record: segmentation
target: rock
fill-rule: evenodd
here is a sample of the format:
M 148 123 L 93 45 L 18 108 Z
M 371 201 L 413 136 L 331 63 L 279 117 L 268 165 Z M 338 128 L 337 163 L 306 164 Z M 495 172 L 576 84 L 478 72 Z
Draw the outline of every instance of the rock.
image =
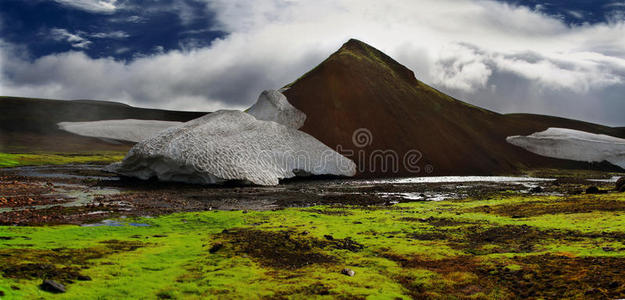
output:
M 271 121 L 284 125 L 290 128 L 298 129 L 302 127 L 306 119 L 306 115 L 291 105 L 286 98 L 281 92 L 273 90 L 267 90 L 262 92 L 257 101 L 253 106 L 249 108 L 246 112 L 253 116 L 258 120 Z
M 600 192 L 600 190 L 595 186 L 590 186 L 592 187 L 588 187 L 585 192 L 587 193 L 585 194 L 599 194 Z
M 341 272 L 344 276 L 345 275 L 352 277 L 355 275 L 355 271 L 352 270 L 348 268 L 344 268 Z
M 218 251 L 224 247 L 223 243 L 216 243 L 209 249 L 209 253 L 213 254 L 217 252 Z
M 79 281 L 92 281 L 92 278 L 90 276 L 82 275 L 78 275 L 76 279 Z
M 600 162 L 605 161 L 625 169 L 625 139 L 615 137 L 601 134 L 595 134 L 577 130 L 562 128 L 550 128 L 544 131 L 535 133 L 528 136 L 510 136 L 505 140 L 509 143 L 521 147 L 529 151 L 543 156 L 555 158 L 589 162 Z
M 531 194 L 532 193 L 541 193 L 543 192 L 543 188 L 539 186 L 537 186 L 530 189 Z
M 136 144 L 128 153 L 122 162 L 108 166 L 105 170 L 132 177 L 143 179 L 157 178 L 161 180 L 199 184 L 212 184 L 235 180 L 261 185 L 277 185 L 281 179 L 305 175 L 322 175 L 353 176 L 356 172 L 356 165 L 350 160 L 326 146 L 308 134 L 275 122 L 258 120 L 251 115 L 240 111 L 217 111 L 173 128 L 168 129 L 153 137 Z
M 41 289 L 48 292 L 55 293 L 65 293 L 66 289 L 64 285 L 52 280 L 47 279 L 43 281 L 43 282 L 40 286 Z
M 625 192 L 625 177 L 622 177 L 618 179 L 615 186 L 617 191 L 621 192 Z

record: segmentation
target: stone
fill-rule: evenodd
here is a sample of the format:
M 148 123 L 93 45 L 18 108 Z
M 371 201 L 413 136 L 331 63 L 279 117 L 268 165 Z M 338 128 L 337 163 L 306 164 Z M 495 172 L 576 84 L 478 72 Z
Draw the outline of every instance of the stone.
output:
M 600 190 L 595 186 L 590 186 L 592 187 L 588 187 L 585 192 L 587 193 L 585 194 L 599 194 L 600 192 Z
M 40 286 L 41 289 L 48 292 L 55 293 L 65 293 L 66 289 L 64 285 L 53 280 L 46 279 L 43 282 Z
M 625 192 L 625 177 L 622 177 L 618 179 L 615 185 L 617 191 L 621 192 Z
M 344 268 L 341 272 L 344 276 L 345 275 L 352 277 L 355 275 L 355 271 L 352 270 L 348 268 Z
M 223 243 L 218 242 L 218 243 L 213 244 L 211 248 L 209 249 L 209 253 L 213 254 L 215 253 L 224 247 Z
M 92 281 L 92 278 L 90 276 L 84 275 L 78 275 L 76 279 L 79 281 Z

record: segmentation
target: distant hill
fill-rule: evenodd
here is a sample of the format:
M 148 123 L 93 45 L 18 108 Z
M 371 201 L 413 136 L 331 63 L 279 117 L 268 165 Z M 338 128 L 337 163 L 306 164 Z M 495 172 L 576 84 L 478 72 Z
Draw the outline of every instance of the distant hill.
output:
M 358 165 L 364 167 L 358 176 L 369 177 L 443 175 L 486 175 L 514 173 L 522 169 L 541 167 L 568 168 L 591 168 L 589 164 L 542 157 L 507 143 L 505 137 L 513 135 L 526 135 L 552 127 L 561 127 L 625 137 L 625 130 L 562 118 L 528 114 L 516 114 L 504 115 L 471 105 L 453 98 L 417 80 L 413 72 L 378 50 L 363 42 L 352 39 L 318 66 L 285 88 L 284 93 L 292 104 L 308 116 L 302 130 L 312 135 L 334 149 L 338 148 L 355 153 L 352 157 Z M 415 148 L 423 155 L 417 165 L 421 167 L 418 174 L 400 162 L 398 172 L 383 170 L 380 162 L 370 160 L 385 150 L 395 151 L 400 159 Z M 371 142 L 362 147 L 353 143 L 353 133 L 363 127 L 371 133 Z M 608 169 L 617 168 L 607 164 Z M 432 168 L 425 171 L 429 164 Z
M 67 121 L 90 121 L 116 119 L 138 119 L 180 121 L 187 121 L 205 114 L 204 112 L 186 112 L 139 108 L 120 103 L 107 101 L 79 100 L 69 101 L 31 98 L 9 97 L 0 97 L 0 152 L 58 151 L 62 151 L 125 150 L 129 148 L 129 144 L 114 144 L 106 143 L 98 139 L 82 137 L 59 130 L 56 123 Z

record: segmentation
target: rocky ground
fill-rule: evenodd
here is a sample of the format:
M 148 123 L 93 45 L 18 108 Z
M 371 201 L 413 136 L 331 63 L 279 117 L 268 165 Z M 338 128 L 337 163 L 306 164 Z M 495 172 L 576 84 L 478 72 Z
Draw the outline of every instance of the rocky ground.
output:
M 0 298 L 21 298 L 54 297 L 72 299 L 101 298 L 191 298 L 367 298 L 565 298 L 610 299 L 625 297 L 625 280 L 622 274 L 625 260 L 625 194 L 614 191 L 613 174 L 543 170 L 533 172 L 532 176 L 551 177 L 552 181 L 493 183 L 409 183 L 336 180 L 291 181 L 277 187 L 209 187 L 134 181 L 103 173 L 94 164 L 50 167 L 0 169 Z

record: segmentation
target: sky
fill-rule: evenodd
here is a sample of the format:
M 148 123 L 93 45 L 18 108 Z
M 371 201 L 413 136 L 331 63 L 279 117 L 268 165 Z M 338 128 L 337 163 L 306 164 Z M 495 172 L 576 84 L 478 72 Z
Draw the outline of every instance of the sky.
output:
M 243 109 L 253 104 L 262 90 L 280 88 L 316 66 L 350 38 L 357 38 L 379 49 L 414 71 L 418 79 L 461 100 L 502 113 L 526 112 L 561 116 L 615 126 L 625 126 L 625 0 L 587 1 L 543 0 L 300 0 L 0 0 L 0 95 L 63 99 L 91 99 L 117 101 L 141 107 L 203 111 L 223 109 Z

